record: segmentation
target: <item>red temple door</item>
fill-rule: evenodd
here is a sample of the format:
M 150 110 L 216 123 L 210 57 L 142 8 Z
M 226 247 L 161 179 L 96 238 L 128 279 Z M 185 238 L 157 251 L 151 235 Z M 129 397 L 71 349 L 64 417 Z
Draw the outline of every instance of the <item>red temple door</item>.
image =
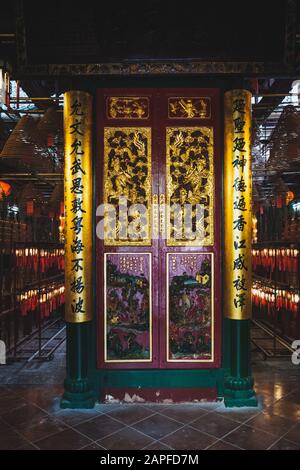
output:
M 100 367 L 119 368 L 181 368 L 218 367 L 220 362 L 220 179 L 221 159 L 219 149 L 219 95 L 216 89 L 133 89 L 105 89 L 98 92 L 97 174 L 98 204 L 105 203 L 104 215 L 103 235 L 97 242 L 98 316 L 99 320 L 98 363 Z

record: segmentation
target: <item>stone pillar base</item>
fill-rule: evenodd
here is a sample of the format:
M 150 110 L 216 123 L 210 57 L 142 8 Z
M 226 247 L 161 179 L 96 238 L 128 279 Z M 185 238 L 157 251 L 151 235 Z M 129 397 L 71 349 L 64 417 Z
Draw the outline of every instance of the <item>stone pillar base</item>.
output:
M 89 381 L 85 379 L 83 380 L 75 380 L 65 379 L 65 389 L 60 405 L 64 409 L 68 408 L 72 409 L 81 408 L 89 409 L 94 407 L 95 403 L 95 393 L 90 387 Z
M 225 378 L 224 391 L 224 402 L 226 407 L 257 407 L 258 404 L 256 395 L 253 389 L 253 377 L 251 376 L 241 378 L 230 376 Z
M 65 392 L 62 398 L 60 403 L 60 407 L 63 409 L 90 409 L 94 408 L 95 404 L 95 397 L 93 392 L 75 393 L 69 392 Z
M 254 392 L 252 396 L 253 397 L 239 397 L 241 398 L 235 397 L 231 397 L 227 395 L 224 396 L 224 401 L 225 407 L 231 408 L 232 407 L 257 407 L 258 405 L 257 398 Z

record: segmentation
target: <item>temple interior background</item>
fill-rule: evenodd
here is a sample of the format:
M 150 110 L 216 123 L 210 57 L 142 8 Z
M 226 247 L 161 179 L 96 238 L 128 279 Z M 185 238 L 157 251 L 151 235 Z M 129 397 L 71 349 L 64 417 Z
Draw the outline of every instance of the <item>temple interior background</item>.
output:
M 0 361 L 0 450 L 79 449 L 107 450 L 134 449 L 162 450 L 181 449 L 238 450 L 245 449 L 300 450 L 300 366 L 293 342 L 300 339 L 300 23 L 298 2 L 280 1 L 276 14 L 269 9 L 272 2 L 264 2 L 258 15 L 246 21 L 242 9 L 237 16 L 236 35 L 229 35 L 220 50 L 220 36 L 224 39 L 230 27 L 225 20 L 231 11 L 220 5 L 219 16 L 208 6 L 198 28 L 193 1 L 180 17 L 168 3 L 159 11 L 159 1 L 145 2 L 145 11 L 133 21 L 134 27 L 129 27 L 132 11 L 120 4 L 115 17 L 110 6 L 87 7 L 80 21 L 68 2 L 56 2 L 44 5 L 47 18 L 47 35 L 37 5 L 18 1 L 6 6 L 0 21 L 0 337 L 7 353 Z M 249 344 L 257 406 L 225 407 L 221 394 L 189 400 L 149 400 L 125 393 L 123 400 L 106 392 L 104 400 L 97 394 L 95 407 L 68 406 L 61 408 L 66 372 L 66 338 L 73 338 L 70 323 L 65 321 L 66 296 L 65 291 L 65 243 L 64 164 L 65 160 L 64 99 L 66 91 L 81 89 L 118 89 L 117 96 L 138 93 L 141 87 L 158 90 L 200 88 L 245 89 L 251 92 L 252 217 L 251 222 L 252 305 Z M 123 348 L 124 337 L 110 337 L 111 359 L 117 358 L 114 347 Z M 174 358 L 190 353 L 187 345 L 174 349 Z M 111 262 L 112 280 L 116 251 L 107 251 L 105 259 Z M 146 355 L 142 342 L 134 344 L 140 354 Z M 100 353 L 96 367 L 101 368 L 105 362 Z M 209 347 L 202 344 L 201 355 L 208 355 Z M 95 20 L 94 16 L 110 18 L 108 22 Z M 203 388 L 213 387 L 205 377 Z M 210 29 L 205 26 L 206 20 L 215 25 Z M 235 11 L 238 2 L 229 2 Z M 131 357 L 122 350 L 122 359 Z

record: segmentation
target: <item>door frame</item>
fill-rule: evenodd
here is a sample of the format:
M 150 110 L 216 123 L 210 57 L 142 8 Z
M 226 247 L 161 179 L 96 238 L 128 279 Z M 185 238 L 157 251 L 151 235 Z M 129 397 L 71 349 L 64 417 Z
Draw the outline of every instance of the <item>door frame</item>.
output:
M 109 123 L 115 127 L 152 127 L 152 142 L 154 142 L 153 136 L 160 135 L 157 128 L 162 122 L 156 118 L 161 112 L 158 94 L 166 96 L 183 93 L 187 93 L 191 96 L 207 93 L 212 97 L 212 105 L 213 113 L 210 119 L 201 121 L 201 125 L 214 125 L 214 158 L 215 180 L 215 193 L 214 230 L 215 236 L 214 247 L 210 246 L 204 247 L 195 246 L 192 251 L 188 247 L 188 252 L 214 252 L 214 303 L 215 307 L 214 340 L 214 362 L 172 362 L 166 361 L 166 288 L 162 289 L 158 299 L 158 289 L 154 290 L 154 282 L 152 282 L 152 294 L 153 315 L 152 326 L 154 332 L 156 327 L 159 335 L 153 335 L 154 342 L 152 346 L 153 354 L 153 362 L 126 362 L 110 363 L 104 362 L 103 340 L 104 336 L 103 305 L 104 292 L 99 292 L 104 285 L 103 266 L 104 244 L 96 238 L 96 282 L 97 342 L 97 367 L 107 369 L 145 369 L 149 368 L 176 369 L 202 369 L 219 368 L 221 363 L 221 233 L 221 211 L 222 167 L 220 130 L 221 126 L 220 115 L 221 105 L 220 90 L 215 88 L 128 88 L 98 88 L 97 92 L 96 111 L 97 118 L 96 151 L 96 160 L 95 164 L 96 172 L 96 202 L 98 206 L 103 201 L 103 185 L 99 184 L 103 176 L 103 161 L 100 157 L 103 153 L 102 149 L 103 141 L 103 128 L 108 126 L 106 117 L 103 112 L 105 108 L 105 94 L 116 96 L 141 96 L 149 95 L 153 98 L 150 102 L 150 109 L 151 117 L 143 122 L 135 120 L 115 120 Z M 152 251 L 164 254 L 156 260 L 160 275 L 166 279 L 166 252 L 183 252 L 185 247 L 160 247 L 158 240 L 152 240 Z M 123 246 L 118 247 L 122 253 L 130 253 L 133 249 L 137 253 L 147 253 L 151 247 L 143 246 L 137 247 Z M 165 139 L 160 139 L 160 150 L 152 151 L 155 155 L 152 161 L 153 171 L 159 174 L 157 152 L 164 153 L 161 149 L 165 146 Z M 188 126 L 187 121 L 178 119 L 168 126 L 173 127 Z M 104 250 L 108 252 L 117 252 L 116 247 L 109 246 Z M 159 187 L 165 182 L 161 182 L 162 175 L 160 175 Z M 158 311 L 163 305 L 164 314 Z M 153 178 L 152 185 L 153 194 L 155 190 L 153 186 L 155 178 Z M 191 122 L 190 126 L 199 125 Z M 156 266 L 152 266 L 153 272 Z M 152 257 L 155 264 L 154 256 Z

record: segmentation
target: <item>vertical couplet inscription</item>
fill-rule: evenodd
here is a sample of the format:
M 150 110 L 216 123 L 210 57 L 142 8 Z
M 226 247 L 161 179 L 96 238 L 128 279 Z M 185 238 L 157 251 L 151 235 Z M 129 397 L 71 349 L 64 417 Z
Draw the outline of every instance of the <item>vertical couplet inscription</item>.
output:
M 65 146 L 64 194 L 65 202 L 65 271 L 66 305 L 65 317 L 68 322 L 78 323 L 90 320 L 92 315 L 91 296 L 91 284 L 92 222 L 92 174 L 91 170 L 92 150 L 92 97 L 87 93 L 79 91 L 69 91 L 64 94 L 64 124 Z
M 247 319 L 251 317 L 251 165 L 250 142 L 251 108 L 251 93 L 244 90 L 233 90 L 225 93 L 225 315 L 229 318 L 237 320 Z

